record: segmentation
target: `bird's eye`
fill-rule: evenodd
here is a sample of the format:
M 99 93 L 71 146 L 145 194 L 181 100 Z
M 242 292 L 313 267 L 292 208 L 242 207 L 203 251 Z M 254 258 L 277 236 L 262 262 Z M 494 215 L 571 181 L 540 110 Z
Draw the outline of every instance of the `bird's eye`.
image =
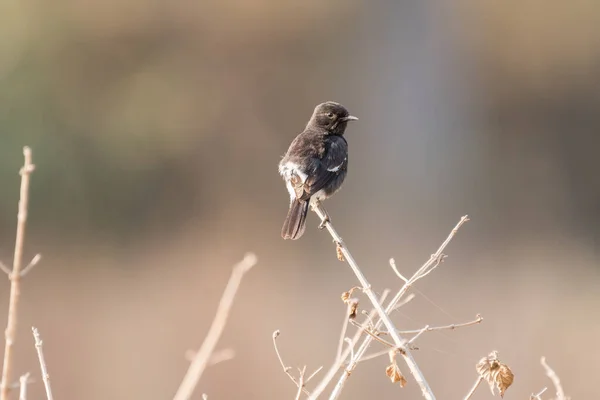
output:
M 334 118 L 334 114 L 330 112 L 330 113 L 327 114 L 328 118 L 333 119 Z

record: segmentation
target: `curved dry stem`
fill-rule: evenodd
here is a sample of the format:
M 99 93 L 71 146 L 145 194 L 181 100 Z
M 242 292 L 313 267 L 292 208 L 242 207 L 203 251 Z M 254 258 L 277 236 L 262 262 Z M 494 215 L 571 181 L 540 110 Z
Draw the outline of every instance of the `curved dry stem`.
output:
M 252 253 L 248 253 L 241 262 L 234 267 L 217 309 L 215 317 L 207 335 L 199 350 L 195 355 L 174 397 L 174 400 L 186 400 L 190 398 L 210 360 L 213 352 L 226 324 L 230 310 L 233 304 L 234 299 L 243 277 L 257 262 L 256 256 Z

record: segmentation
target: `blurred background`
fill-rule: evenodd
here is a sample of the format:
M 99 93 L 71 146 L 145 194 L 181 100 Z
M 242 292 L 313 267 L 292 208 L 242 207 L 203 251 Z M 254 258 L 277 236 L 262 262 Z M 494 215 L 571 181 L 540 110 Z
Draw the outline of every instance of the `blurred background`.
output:
M 51 5 L 34 0 L 3 0 L 0 11 L 0 260 L 12 261 L 22 147 L 31 146 L 37 168 L 32 181 L 26 259 L 42 252 L 44 261 L 23 281 L 15 373 L 31 372 L 37 382 L 30 387 L 30 396 L 44 397 L 30 326 L 40 328 L 56 399 L 171 399 L 188 365 L 184 352 L 200 347 L 234 263 L 248 250 L 257 253 L 260 263 L 244 279 L 219 347 L 236 349 L 236 359 L 207 369 L 194 398 L 205 392 L 212 399 L 292 399 L 296 390 L 281 370 L 272 347 L 271 332 L 280 328 L 279 345 L 287 364 L 309 368 L 332 364 L 345 309 L 339 295 L 357 283 L 348 266 L 337 261 L 331 239 L 311 212 L 305 236 L 297 242 L 282 241 L 280 234 L 289 198 L 276 165 L 319 101 L 338 100 L 361 119 L 345 133 L 350 145 L 350 171 L 343 190 L 326 204 L 334 223 L 378 292 L 402 286 L 387 263 L 393 256 L 404 275 L 410 275 L 432 254 L 464 213 L 472 217 L 448 248 L 448 261 L 419 285 L 416 299 L 393 316 L 401 329 L 465 322 L 482 313 L 483 325 L 421 336 L 415 356 L 439 399 L 462 398 L 476 379 L 475 363 L 494 349 L 513 370 L 516 378 L 505 399 L 523 399 L 551 384 L 539 363 L 542 354 L 559 374 L 567 394 L 580 399 L 596 398 L 600 295 L 600 4 L 595 1 L 328 1 L 226 1 L 58 0 Z M 420 398 L 418 387 L 401 362 L 409 384 L 402 390 L 385 376 L 386 358 L 362 363 L 350 379 L 342 398 Z M 6 321 L 9 281 L 0 284 L 0 321 Z M 491 398 L 485 386 L 473 398 Z

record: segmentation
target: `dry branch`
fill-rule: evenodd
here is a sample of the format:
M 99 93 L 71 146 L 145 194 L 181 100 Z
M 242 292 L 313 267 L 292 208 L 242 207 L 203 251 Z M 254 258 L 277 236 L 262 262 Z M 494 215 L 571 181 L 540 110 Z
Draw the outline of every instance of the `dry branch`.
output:
M 12 271 L 2 264 L 1 269 L 7 273 L 11 282 L 10 289 L 10 296 L 7 323 L 7 327 L 5 331 L 5 347 L 2 371 L 2 379 L 0 383 L 0 400 L 8 400 L 12 375 L 13 346 L 16 339 L 18 307 L 20 292 L 20 280 L 24 272 L 29 271 L 39 260 L 39 255 L 35 257 L 29 265 L 23 270 L 22 264 L 28 209 L 30 179 L 31 175 L 35 168 L 32 162 L 32 155 L 30 147 L 24 147 L 23 151 L 24 157 L 24 166 L 20 169 L 21 181 L 17 220 L 17 228 L 13 264 Z
M 302 394 L 305 387 L 305 378 L 304 378 L 306 371 L 306 367 L 305 365 L 301 371 L 300 369 L 299 381 L 297 393 L 295 399 L 296 400 L 300 400 Z
M 225 289 L 221 299 L 214 319 L 207 335 L 200 349 L 195 355 L 174 397 L 174 400 L 188 400 L 192 395 L 194 390 L 211 358 L 213 352 L 226 324 L 230 309 L 240 284 L 243 277 L 257 262 L 256 255 L 249 253 L 234 267 L 230 278 Z
M 425 327 L 421 329 L 400 331 L 401 334 L 405 334 L 418 333 L 422 331 L 428 332 L 440 330 L 453 330 L 458 328 L 470 326 L 481 323 L 483 320 L 482 316 L 478 314 L 476 317 L 476 319 L 465 323 L 453 324 L 443 326 L 433 327 Z
M 423 397 L 429 400 L 434 400 L 435 396 L 413 357 L 409 349 L 406 345 L 406 340 L 402 338 L 388 314 L 379 301 L 371 288 L 370 284 L 364 275 L 341 237 L 334 228 L 330 221 L 326 212 L 318 201 L 313 204 L 313 211 L 318 215 L 322 222 L 322 226 L 326 228 L 332 237 L 336 245 L 337 252 L 343 253 L 343 258 L 352 269 L 360 283 L 363 291 L 367 296 L 379 315 L 379 318 L 386 327 L 395 345 L 400 351 L 414 378 L 421 389 Z M 430 272 L 428 270 L 425 275 Z
M 545 357 L 541 357 L 541 363 L 546 372 L 547 375 L 553 383 L 555 387 L 556 393 L 556 400 L 568 400 L 568 397 L 566 397 L 560 381 L 560 379 L 553 369 L 546 363 Z
M 19 396 L 19 400 L 26 400 L 27 398 L 27 386 L 30 373 L 26 373 L 19 378 L 20 386 Z
M 311 380 L 322 370 L 322 366 L 313 372 L 309 377 L 305 379 L 304 377 L 306 365 L 303 370 L 300 370 L 300 376 L 298 381 L 290 371 L 293 367 L 286 366 L 277 345 L 277 339 L 280 334 L 280 330 L 275 330 L 272 335 L 273 345 L 277 356 L 281 366 L 283 370 L 290 379 L 296 386 L 298 389 L 298 393 L 304 392 L 305 394 L 310 395 L 310 392 L 306 389 L 305 385 Z
M 33 336 L 34 336 L 36 350 L 38 355 L 42 376 L 47 398 L 47 400 L 53 400 L 53 397 L 51 389 L 49 373 L 48 372 L 44 356 L 42 346 L 43 343 L 38 332 L 37 328 L 32 327 Z
M 443 251 L 456 234 L 458 230 L 464 223 L 468 221 L 468 216 L 463 216 L 457 224 L 452 230 L 449 235 L 435 253 L 431 255 L 430 259 L 417 270 L 409 280 L 398 274 L 405 282 L 403 286 L 388 304 L 383 313 L 379 313 L 380 317 L 374 327 L 376 331 L 384 322 L 382 315 L 386 316 L 396 308 L 398 304 L 413 284 L 433 271 L 442 261 L 445 257 Z M 373 340 L 373 336 L 367 336 L 356 351 L 355 356 L 350 362 L 340 377 L 330 397 L 330 400 L 337 399 L 348 378 L 353 371 Z M 421 374 L 409 353 L 401 347 L 399 347 L 403 356 L 415 378 L 420 384 L 424 397 L 431 399 L 435 398 L 430 389 L 420 381 Z M 326 215 L 322 210 L 316 209 L 315 211 L 323 221 Z M 325 226 L 331 231 L 335 233 L 334 240 L 339 237 L 329 222 Z M 396 271 L 395 264 L 392 260 L 391 265 Z M 417 370 L 420 375 L 414 374 Z M 315 395 L 310 399 L 316 399 Z
M 470 400 L 473 395 L 483 380 L 483 377 L 479 375 L 476 381 L 472 387 L 467 395 L 465 396 L 464 400 Z
M 544 387 L 541 391 L 536 394 L 531 394 L 530 399 L 531 400 L 542 400 L 541 397 L 541 396 L 547 389 L 547 387 Z
M 336 373 L 348 357 L 350 354 L 352 359 L 354 359 L 354 348 L 360 339 L 364 330 L 366 330 L 368 326 L 372 325 L 372 319 L 376 312 L 374 308 L 371 311 L 367 313 L 367 317 L 361 326 L 361 327 L 350 341 L 349 345 L 339 358 L 339 361 L 333 364 L 325 376 L 313 391 L 312 394 L 311 399 L 316 399 L 326 388 L 335 376 Z M 384 302 L 389 294 L 389 289 L 385 289 L 380 298 L 380 303 Z

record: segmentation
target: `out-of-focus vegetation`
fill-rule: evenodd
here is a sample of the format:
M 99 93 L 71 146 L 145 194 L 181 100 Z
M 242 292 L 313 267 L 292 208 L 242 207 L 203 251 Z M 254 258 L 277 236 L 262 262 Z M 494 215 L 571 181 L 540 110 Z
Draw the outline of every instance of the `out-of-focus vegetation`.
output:
M 449 249 L 450 259 L 421 289 L 425 294 L 397 315 L 398 324 L 406 329 L 465 320 L 481 312 L 486 322 L 472 330 L 427 337 L 417 357 L 435 392 L 456 399 L 467 392 L 477 359 L 497 348 L 516 374 L 510 395 L 524 397 L 548 384 L 538 362 L 541 355 L 548 356 L 572 398 L 594 398 L 593 368 L 572 368 L 593 362 L 600 325 L 592 316 L 600 306 L 600 183 L 597 150 L 600 144 L 600 4 L 591 1 L 551 2 L 486 2 L 466 0 L 443 5 L 435 1 L 206 1 L 4 1 L 0 5 L 0 255 L 8 263 L 12 249 L 22 145 L 31 145 L 37 167 L 32 184 L 27 254 L 44 253 L 44 262 L 24 282 L 17 371 L 37 371 L 34 350 L 28 335 L 33 322 L 44 332 L 44 348 L 57 399 L 169 398 L 187 366 L 183 354 L 201 342 L 231 265 L 248 249 L 257 253 L 261 262 L 243 287 L 222 344 L 236 348 L 237 360 L 209 369 L 200 386 L 214 398 L 291 398 L 294 391 L 280 370 L 270 346 L 270 333 L 278 327 L 290 365 L 330 365 L 344 308 L 338 295 L 355 284 L 350 272 L 337 262 L 326 234 L 316 230 L 316 217 L 309 216 L 307 236 L 291 244 L 278 237 L 289 200 L 275 167 L 291 140 L 303 127 L 316 102 L 338 100 L 361 119 L 349 128 L 350 170 L 344 189 L 327 203 L 328 211 L 374 285 L 381 288 L 394 282 L 386 260 L 393 255 L 402 270 L 412 271 L 429 255 L 458 217 L 468 213 L 473 219 Z M 390 397 L 400 389 L 387 383 L 376 360 L 354 375 L 345 394 L 348 400 L 375 393 Z M 8 299 L 8 285 L 0 286 L 0 322 Z M 409 381 L 405 396 L 416 396 L 419 390 Z M 31 395 L 42 395 L 41 383 L 33 385 Z

